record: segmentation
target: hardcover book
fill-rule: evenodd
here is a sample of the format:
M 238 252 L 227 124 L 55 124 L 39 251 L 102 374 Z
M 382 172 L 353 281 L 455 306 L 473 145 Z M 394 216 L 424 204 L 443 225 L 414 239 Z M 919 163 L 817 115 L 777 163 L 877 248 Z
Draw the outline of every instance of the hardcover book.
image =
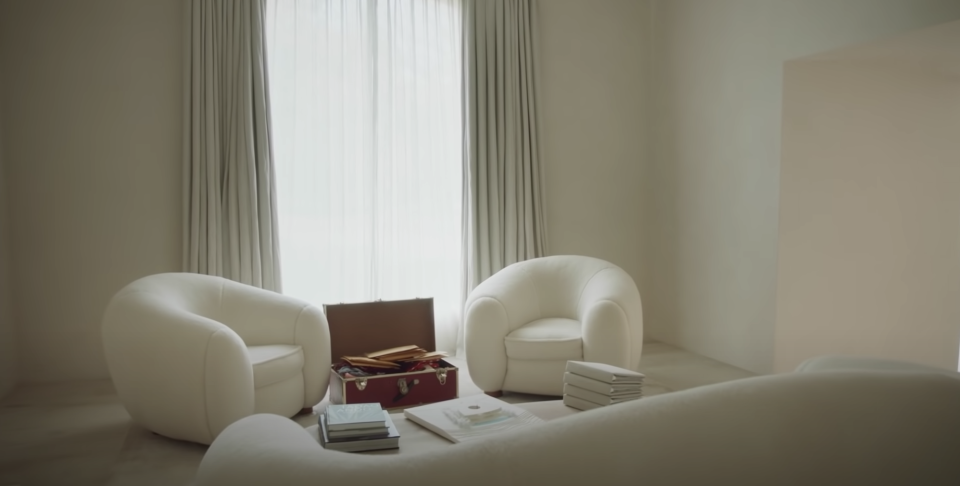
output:
M 338 431 L 354 429 L 362 429 L 381 428 L 386 426 L 383 410 L 379 403 L 357 403 L 355 404 L 331 404 L 326 408 L 325 413 L 328 430 L 333 431 Z
M 629 383 L 642 384 L 645 377 L 642 373 L 601 363 L 576 361 L 567 361 L 566 367 L 566 371 L 589 378 L 612 384 L 620 384 Z
M 565 384 L 563 390 L 565 395 L 573 396 L 578 398 L 596 403 L 600 405 L 611 405 L 641 398 L 641 393 L 636 393 L 614 397 L 583 389 L 569 384 Z
M 399 448 L 400 435 L 388 414 L 385 410 L 381 412 L 388 429 L 387 436 L 375 437 L 345 438 L 336 439 L 329 436 L 330 431 L 326 427 L 326 420 L 323 413 L 321 414 L 319 435 L 322 446 L 327 449 L 345 452 L 360 452 Z
M 612 384 L 589 378 L 569 372 L 564 372 L 564 383 L 576 386 L 583 389 L 610 396 L 619 396 L 636 394 L 642 392 L 642 383 L 618 384 Z
M 358 429 L 353 429 L 334 431 L 328 430 L 328 435 L 331 440 L 345 439 L 363 437 L 386 437 L 389 433 L 389 429 L 386 424 L 382 427 Z M 325 422 L 325 414 L 321 414 L 318 418 L 318 425 L 324 428 L 328 428 Z
M 572 396 L 564 394 L 563 401 L 564 405 L 584 411 L 602 407 L 604 406 L 595 403 Z

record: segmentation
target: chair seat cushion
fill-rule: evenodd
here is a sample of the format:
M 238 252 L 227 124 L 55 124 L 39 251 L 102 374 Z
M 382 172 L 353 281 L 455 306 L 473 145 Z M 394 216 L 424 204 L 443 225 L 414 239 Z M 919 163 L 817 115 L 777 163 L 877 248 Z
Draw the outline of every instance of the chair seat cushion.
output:
M 525 360 L 565 360 L 582 358 L 582 342 L 581 325 L 579 321 L 563 318 L 545 318 L 532 321 L 508 334 L 505 339 L 506 354 L 509 358 Z
M 304 362 L 303 352 L 300 345 L 264 345 L 260 346 L 247 346 L 248 354 L 253 368 L 254 380 L 254 388 L 259 388 L 281 382 L 302 373 Z

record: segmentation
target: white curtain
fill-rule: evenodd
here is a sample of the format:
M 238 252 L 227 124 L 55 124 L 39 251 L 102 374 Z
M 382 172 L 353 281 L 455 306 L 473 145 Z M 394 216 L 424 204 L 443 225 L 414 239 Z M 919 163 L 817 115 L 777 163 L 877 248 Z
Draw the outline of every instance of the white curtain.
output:
M 464 82 L 465 86 L 464 213 L 465 229 L 464 288 L 467 293 L 484 280 L 509 264 L 545 255 L 546 239 L 542 202 L 541 173 L 538 134 L 537 71 L 537 28 L 536 3 L 532 0 L 464 0 Z
M 280 292 L 280 263 L 277 251 L 276 202 L 272 161 L 263 25 L 264 0 L 186 0 L 184 166 L 184 270 L 230 278 L 236 281 Z
M 462 124 L 461 119 L 461 21 L 459 0 L 269 0 L 267 6 L 267 38 L 278 192 L 280 235 L 285 293 L 319 304 L 424 297 L 435 298 L 438 349 L 455 350 L 460 313 Z

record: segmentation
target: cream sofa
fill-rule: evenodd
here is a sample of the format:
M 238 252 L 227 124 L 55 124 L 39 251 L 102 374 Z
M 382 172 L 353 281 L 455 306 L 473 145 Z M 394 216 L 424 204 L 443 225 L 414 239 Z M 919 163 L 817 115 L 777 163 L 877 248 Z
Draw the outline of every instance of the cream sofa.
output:
M 960 381 L 955 374 L 907 370 L 832 369 L 828 366 L 811 366 L 807 371 L 745 379 L 661 395 L 552 420 L 530 429 L 428 451 L 376 456 L 326 451 L 308 431 L 291 421 L 274 415 L 254 415 L 229 426 L 209 448 L 198 470 L 195 485 L 285 485 L 289 486 L 331 484 L 413 486 L 448 484 L 460 486 L 525 485 L 583 486 L 588 485 L 726 485 L 749 486 L 792 485 L 956 485 L 960 474 Z
M 496 396 L 502 390 L 526 393 L 558 396 L 563 394 L 563 375 L 567 360 L 598 362 L 635 370 L 640 362 L 643 336 L 643 324 L 641 299 L 635 283 L 625 271 L 613 264 L 596 258 L 570 255 L 559 255 L 528 260 L 512 264 L 488 278 L 471 292 L 465 304 L 465 352 L 471 379 L 484 391 Z
M 102 335 L 107 364 L 119 397 L 134 421 L 157 433 L 172 438 L 208 444 L 226 427 L 237 420 L 255 413 L 269 413 L 291 416 L 320 402 L 326 392 L 329 379 L 330 339 L 326 318 L 317 307 L 296 299 L 222 278 L 190 273 L 165 273 L 141 278 L 124 287 L 111 300 L 103 318 Z

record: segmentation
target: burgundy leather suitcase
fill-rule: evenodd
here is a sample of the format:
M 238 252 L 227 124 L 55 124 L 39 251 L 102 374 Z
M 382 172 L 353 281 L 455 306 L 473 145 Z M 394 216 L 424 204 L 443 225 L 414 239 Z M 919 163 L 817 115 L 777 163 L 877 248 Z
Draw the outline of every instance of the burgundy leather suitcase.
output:
M 417 345 L 429 351 L 435 350 L 433 298 L 327 305 L 323 307 L 330 327 L 332 364 L 330 384 L 330 401 L 334 404 L 379 402 L 384 409 L 402 408 L 458 398 L 458 368 L 441 359 L 437 368 L 403 373 L 388 373 L 374 376 L 345 378 L 336 371 L 343 356 L 361 356 L 365 353 L 405 345 Z

